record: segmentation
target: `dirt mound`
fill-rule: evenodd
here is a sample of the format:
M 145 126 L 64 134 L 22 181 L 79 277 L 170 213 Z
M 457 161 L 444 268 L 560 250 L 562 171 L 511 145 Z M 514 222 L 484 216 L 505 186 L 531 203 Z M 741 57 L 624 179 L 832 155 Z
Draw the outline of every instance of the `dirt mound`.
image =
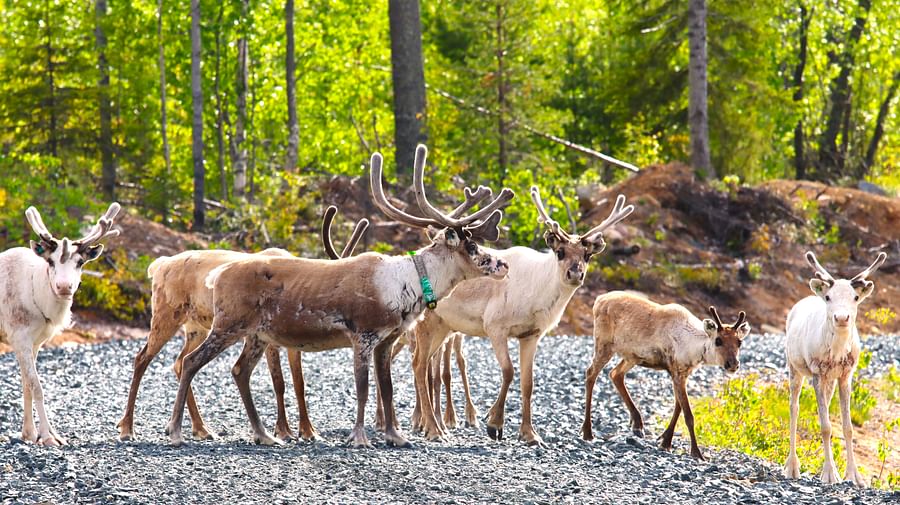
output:
M 142 255 L 154 258 L 161 256 L 169 256 L 190 249 L 201 249 L 209 247 L 207 241 L 198 235 L 180 232 L 171 229 L 161 224 L 123 211 L 116 219 L 116 227 L 121 230 L 119 236 L 107 241 L 107 247 L 113 249 L 120 248 L 127 251 L 130 259 Z
M 640 253 L 629 257 L 602 255 L 594 263 L 594 270 L 567 310 L 558 332 L 589 333 L 591 328 L 590 308 L 596 295 L 614 289 L 634 289 L 657 301 L 681 303 L 703 318 L 712 304 L 731 318 L 744 309 L 756 330 L 782 331 L 788 310 L 798 300 L 811 294 L 807 284 L 812 272 L 803 255 L 811 249 L 834 274 L 853 275 L 870 263 L 881 249 L 890 254 L 886 263 L 874 277 L 878 290 L 860 309 L 858 322 L 862 332 L 900 331 L 900 321 L 895 317 L 880 318 L 875 309 L 889 309 L 900 294 L 900 242 L 900 201 L 851 189 L 828 187 L 819 183 L 776 180 L 753 187 L 723 184 L 712 186 L 697 178 L 689 167 L 679 163 L 652 166 L 600 194 L 608 202 L 623 193 L 636 208 L 634 214 L 616 228 L 622 242 L 641 246 Z M 608 214 L 609 202 L 584 214 L 580 228 L 596 224 Z

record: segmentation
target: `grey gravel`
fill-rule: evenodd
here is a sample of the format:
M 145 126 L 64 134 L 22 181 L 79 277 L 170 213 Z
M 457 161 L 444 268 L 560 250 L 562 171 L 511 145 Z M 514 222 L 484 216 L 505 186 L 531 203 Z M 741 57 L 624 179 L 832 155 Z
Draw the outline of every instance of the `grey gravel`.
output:
M 228 372 L 240 349 L 237 345 L 211 364 L 194 380 L 198 401 L 208 423 L 220 436 L 216 441 L 192 441 L 186 419 L 186 446 L 172 449 L 162 429 L 169 417 L 177 385 L 170 368 L 181 342 L 171 344 L 147 370 L 136 411 L 137 442 L 118 443 L 115 424 L 123 412 L 134 356 L 143 342 L 129 341 L 42 351 L 38 365 L 55 427 L 71 444 L 59 450 L 21 443 L 21 391 L 17 365 L 12 354 L 0 355 L 0 502 L 5 503 L 403 503 L 416 502 L 433 503 L 897 503 L 900 494 L 856 489 L 846 484 L 824 487 L 810 474 L 795 482 L 781 479 L 779 465 L 734 452 L 706 448 L 707 463 L 690 459 L 686 435 L 676 437 L 674 454 L 656 450 L 654 438 L 636 439 L 629 434 L 627 413 L 604 373 L 595 388 L 596 442 L 587 445 L 578 438 L 583 406 L 583 377 L 593 349 L 590 339 L 582 337 L 546 337 L 537 356 L 534 420 L 548 447 L 528 448 L 515 439 L 520 413 L 518 382 L 514 383 L 507 404 L 506 440 L 492 442 L 481 429 L 459 427 L 449 441 L 433 443 L 411 434 L 414 449 L 387 448 L 378 433 L 370 431 L 375 450 L 353 450 L 343 446 L 356 410 L 349 350 L 340 350 L 304 356 L 308 397 L 314 422 L 326 440 L 315 443 L 299 442 L 276 448 L 254 446 L 241 402 Z M 637 368 L 629 374 L 629 388 L 647 418 L 669 415 L 673 400 L 667 375 Z M 487 411 L 499 385 L 499 372 L 486 339 L 472 339 L 467 344 L 475 401 L 483 416 Z M 751 335 L 744 346 L 741 373 L 764 372 L 776 380 L 783 376 L 782 335 Z M 407 427 L 414 399 L 408 352 L 404 351 L 394 364 L 395 399 L 403 427 Z M 900 359 L 900 337 L 872 337 L 863 344 L 877 350 L 869 373 L 878 373 Z M 274 403 L 264 363 L 253 376 L 254 395 L 263 418 L 274 424 Z M 692 378 L 690 395 L 708 394 L 727 377 L 721 370 L 703 369 Z M 457 380 L 454 390 L 461 415 L 462 392 Z M 374 410 L 374 389 L 368 408 L 370 424 Z M 296 423 L 294 402 L 289 394 L 289 412 Z

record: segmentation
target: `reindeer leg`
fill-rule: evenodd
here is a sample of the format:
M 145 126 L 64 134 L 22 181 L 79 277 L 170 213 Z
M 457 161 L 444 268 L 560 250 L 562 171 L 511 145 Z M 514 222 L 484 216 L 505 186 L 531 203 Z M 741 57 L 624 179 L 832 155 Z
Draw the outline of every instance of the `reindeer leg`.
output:
M 273 345 L 269 345 L 265 352 L 266 360 L 272 381 L 273 385 L 273 389 L 276 397 L 277 413 L 277 418 L 275 428 L 275 436 L 282 441 L 288 441 L 294 438 L 287 419 L 285 399 L 284 397 L 285 387 L 283 372 L 281 365 L 280 353 L 279 348 Z
M 20 364 L 20 374 L 23 390 L 23 417 L 22 440 L 29 443 L 34 443 L 38 441 L 37 429 L 34 420 L 33 403 L 33 399 L 30 387 L 29 381 L 24 372 L 24 368 L 21 365 L 21 360 L 19 360 Z
M 66 445 L 66 440 L 56 434 L 47 415 L 44 404 L 44 397 L 41 382 L 36 368 L 35 355 L 38 348 L 32 346 L 31 342 L 16 341 L 20 339 L 11 339 L 22 376 L 38 414 L 39 425 L 36 441 L 39 445 L 50 446 Z M 27 430 L 33 427 L 33 418 L 27 414 L 23 426 L 23 439 L 28 435 Z M 28 426 L 29 416 L 32 427 Z M 26 405 L 29 411 L 31 410 L 30 405 Z
M 305 382 L 302 367 L 302 356 L 301 351 L 294 349 L 289 349 L 287 351 L 298 408 L 299 420 L 299 436 L 305 440 L 316 440 L 319 438 L 318 433 L 311 422 L 305 397 Z
M 133 420 L 136 400 L 142 379 L 149 365 L 158 354 L 164 345 L 170 341 L 184 321 L 158 308 L 163 306 L 160 302 L 154 301 L 154 310 L 147 342 L 134 358 L 134 367 L 125 412 L 118 425 L 120 442 L 134 439 Z
M 702 454 L 698 445 L 695 433 L 694 424 L 694 419 L 686 389 L 686 378 L 678 374 L 673 374 L 673 381 L 676 398 L 681 407 L 688 430 L 690 435 L 691 445 L 691 456 L 697 459 L 706 460 Z
M 834 393 L 835 381 L 831 380 L 822 381 L 820 376 L 814 374 L 812 382 L 816 395 L 819 421 L 820 425 L 824 456 L 823 467 L 821 477 L 822 482 L 826 484 L 833 484 L 838 482 L 838 474 L 833 459 L 831 441 L 832 428 L 829 417 L 829 406 Z
M 415 384 L 417 395 L 417 407 L 419 415 L 419 422 L 426 440 L 432 441 L 439 440 L 444 436 L 434 415 L 430 390 L 430 383 L 428 377 L 430 373 L 430 361 L 433 342 L 447 334 L 440 328 L 433 328 L 431 320 L 427 318 L 415 327 L 415 338 L 411 340 L 411 348 L 413 348 L 413 368 L 415 376 Z M 414 417 L 414 427 L 416 425 Z
M 855 460 L 853 446 L 853 428 L 850 413 L 850 403 L 852 376 L 852 370 L 849 370 L 844 377 L 840 379 L 838 384 L 839 398 L 845 447 L 846 469 L 844 479 L 852 482 L 859 487 L 866 487 L 865 481 L 859 472 Z
M 443 422 L 441 402 L 441 358 L 443 354 L 444 345 L 430 357 L 430 369 L 429 380 L 431 395 L 433 414 L 439 428 L 443 433 L 447 433 L 447 429 Z
M 593 391 L 597 378 L 602 370 L 612 357 L 613 353 L 608 347 L 603 347 L 598 349 L 596 348 L 590 365 L 585 372 L 585 412 L 584 419 L 581 431 L 582 437 L 585 441 L 591 441 L 594 439 L 592 425 L 592 401 Z
M 487 428 L 487 432 L 490 437 L 495 440 L 502 440 L 503 436 L 504 414 L 506 397 L 511 383 L 513 379 L 514 369 L 510 358 L 507 339 L 505 335 L 499 336 L 490 336 L 492 347 L 494 352 L 502 373 L 502 381 L 498 397 L 488 413 Z
M 478 428 L 480 423 L 478 419 L 479 415 L 472 399 L 467 372 L 467 362 L 464 351 L 462 334 L 456 334 L 453 338 L 453 345 L 456 356 L 457 366 L 459 370 L 461 381 L 463 385 L 466 401 L 465 411 L 466 425 L 469 427 Z
M 522 421 L 520 427 L 520 439 L 525 441 L 528 446 L 544 446 L 544 442 L 534 429 L 532 421 L 533 368 L 538 343 L 540 339 L 540 335 L 536 336 L 528 337 L 519 340 L 520 350 L 520 382 L 522 402 Z
M 380 391 L 380 399 L 383 404 L 385 426 L 384 435 L 386 442 L 397 447 L 409 448 L 413 445 L 398 431 L 395 411 L 393 407 L 393 389 L 391 373 L 391 352 L 397 336 L 396 335 L 379 344 L 374 348 L 374 356 L 377 386 Z
M 365 408 L 368 396 L 369 374 L 369 366 L 372 359 L 372 352 L 377 340 L 377 335 L 369 333 L 354 335 L 351 339 L 354 357 L 354 370 L 357 400 L 357 412 L 356 421 L 348 440 L 352 447 L 361 447 L 372 448 L 365 431 Z
M 672 443 L 677 423 L 682 411 L 681 405 L 676 398 L 674 407 L 673 414 L 667 427 L 660 437 L 661 442 L 660 447 L 662 450 L 671 451 L 672 447 Z
M 797 429 L 799 413 L 799 399 L 804 380 L 804 377 L 796 371 L 793 367 L 789 365 L 789 384 L 790 396 L 789 401 L 790 421 L 789 430 L 790 446 L 789 453 L 783 472 L 784 477 L 796 479 L 800 477 L 800 465 L 796 451 Z
M 442 367 L 442 374 L 441 376 L 446 396 L 446 405 L 444 413 L 444 423 L 445 427 L 455 429 L 457 426 L 457 420 L 451 388 L 452 377 L 451 372 L 451 360 L 453 349 L 452 342 L 447 342 L 444 349 Z
M 620 396 L 625 403 L 629 411 L 631 418 L 631 426 L 633 434 L 638 437 L 644 437 L 644 426 L 642 417 L 631 397 L 624 382 L 626 374 L 635 364 L 624 358 L 610 373 L 609 375 Z
M 200 325 L 189 321 L 185 328 L 185 343 L 183 348 L 174 365 L 174 372 L 177 378 L 181 379 L 181 374 L 184 358 L 200 345 L 205 340 L 208 330 Z M 215 438 L 213 434 L 205 424 L 198 407 L 192 387 L 188 389 L 187 400 L 187 404 L 192 424 L 192 433 L 195 439 L 204 440 L 211 440 Z
M 270 435 L 261 421 L 252 398 L 250 383 L 252 373 L 262 356 L 270 346 L 256 335 L 246 336 L 244 348 L 237 361 L 232 368 L 232 375 L 237 386 L 254 434 L 254 441 L 258 444 L 270 446 L 275 445 L 283 445 L 283 441 Z M 282 378 L 282 396 L 283 394 L 283 376 Z
M 182 427 L 184 408 L 193 378 L 199 370 L 226 349 L 232 345 L 239 339 L 239 335 L 235 329 L 218 330 L 214 327 L 205 341 L 196 349 L 184 358 L 182 372 L 178 391 L 173 408 L 173 413 L 166 427 L 166 432 L 170 437 L 172 446 L 179 446 L 183 444 Z

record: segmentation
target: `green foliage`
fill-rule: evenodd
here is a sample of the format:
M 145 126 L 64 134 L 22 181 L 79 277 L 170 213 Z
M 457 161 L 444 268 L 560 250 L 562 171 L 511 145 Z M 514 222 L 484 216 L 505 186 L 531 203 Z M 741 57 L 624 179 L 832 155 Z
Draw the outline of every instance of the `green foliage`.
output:
M 882 433 L 877 445 L 876 452 L 880 465 L 878 474 L 873 480 L 873 486 L 882 489 L 887 489 L 900 490 L 900 475 L 890 471 L 886 476 L 884 472 L 885 467 L 888 457 L 894 452 L 894 448 L 890 446 L 887 438 L 889 433 L 892 433 L 900 429 L 900 417 L 891 421 L 884 422 Z
M 692 401 L 697 436 L 700 444 L 733 449 L 783 464 L 787 456 L 789 445 L 789 391 L 786 383 L 778 384 L 759 383 L 759 375 L 750 375 L 728 380 L 716 396 L 696 399 Z M 797 453 L 803 470 L 815 472 L 821 467 L 823 460 L 816 399 L 812 387 L 806 385 L 800 393 L 799 405 Z M 860 379 L 860 372 L 870 364 L 872 356 L 871 351 L 863 351 L 854 378 L 851 394 L 851 420 L 855 426 L 862 426 L 870 417 L 877 404 L 871 379 Z M 832 450 L 838 469 L 842 472 L 845 462 L 839 437 L 832 437 Z M 830 417 L 839 419 L 839 396 L 836 391 L 829 406 Z M 660 418 L 658 422 L 663 423 L 667 420 Z M 896 382 L 900 386 L 900 375 Z
M 716 268 L 710 265 L 701 267 L 697 266 L 676 266 L 675 271 L 682 284 L 686 286 L 698 287 L 709 292 L 718 292 L 723 285 L 724 280 L 721 272 Z
M 750 279 L 756 281 L 761 277 L 762 271 L 762 265 L 756 262 L 751 262 L 747 264 L 747 268 Z
M 790 418 L 787 387 L 783 385 L 758 385 L 756 375 L 728 380 L 716 397 L 692 400 L 697 435 L 699 444 L 733 449 L 776 462 L 783 463 L 787 456 L 789 447 L 788 427 Z M 824 458 L 821 448 L 815 396 L 811 389 L 807 387 L 801 392 L 798 425 L 797 453 L 802 469 L 814 472 L 821 468 Z M 845 464 L 840 442 L 836 437 L 832 437 L 832 448 L 836 463 L 842 471 Z
M 900 372 L 894 364 L 889 369 L 885 377 L 884 391 L 887 398 L 891 401 L 900 403 Z
M 635 286 L 641 276 L 641 272 L 640 268 L 624 263 L 616 263 L 601 267 L 601 272 L 606 281 L 617 286 Z
M 150 283 L 147 277 L 147 268 L 153 259 L 146 256 L 129 259 L 123 249 L 117 249 L 105 253 L 101 259 L 87 265 L 86 270 L 98 273 L 99 277 L 86 272 L 82 278 L 82 283 L 75 295 L 75 304 L 80 307 L 104 311 L 120 320 L 127 321 L 141 320 L 145 322 L 149 319 L 150 299 Z

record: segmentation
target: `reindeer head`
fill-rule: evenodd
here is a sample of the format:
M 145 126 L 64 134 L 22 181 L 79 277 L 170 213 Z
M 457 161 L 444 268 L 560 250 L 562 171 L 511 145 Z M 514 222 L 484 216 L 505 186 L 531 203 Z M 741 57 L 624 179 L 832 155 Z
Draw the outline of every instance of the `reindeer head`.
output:
M 810 251 L 806 253 L 807 262 L 816 270 L 816 278 L 809 280 L 809 285 L 813 292 L 825 302 L 828 321 L 834 327 L 837 332 L 847 332 L 855 326 L 858 309 L 858 305 L 874 291 L 874 282 L 866 280 L 868 276 L 880 267 L 886 259 L 886 254 L 882 251 L 871 265 L 851 279 L 835 279 L 818 261 L 814 253 Z
M 547 227 L 544 237 L 547 244 L 557 257 L 562 283 L 574 286 L 580 286 L 584 281 L 587 263 L 593 255 L 602 252 L 606 246 L 602 232 L 625 218 L 635 210 L 633 205 L 625 206 L 625 195 L 618 195 L 616 202 L 609 216 L 599 225 L 580 235 L 567 233 L 559 224 L 549 216 L 542 203 L 539 190 L 536 186 L 532 186 L 531 195 L 533 202 L 537 209 L 539 222 L 544 223 Z
M 497 278 L 505 277 L 509 271 L 506 262 L 479 245 L 478 241 L 496 241 L 499 237 L 499 223 L 502 218 L 501 208 L 508 204 L 515 194 L 505 187 L 499 195 L 476 212 L 463 216 L 469 209 L 492 197 L 492 189 L 480 185 L 475 191 L 465 187 L 465 201 L 447 215 L 431 205 L 426 196 L 423 179 L 427 148 L 421 144 L 416 149 L 414 169 L 414 190 L 418 206 L 425 217 L 413 216 L 393 206 L 385 196 L 382 184 L 382 156 L 378 153 L 372 154 L 370 176 L 374 202 L 387 216 L 410 226 L 425 229 L 431 227 L 439 230 L 432 238 L 431 246 L 439 256 L 446 256 L 459 266 L 466 279 L 485 275 Z
M 31 240 L 30 245 L 33 252 L 45 260 L 48 266 L 48 276 L 52 293 L 60 299 L 71 300 L 80 283 L 83 265 L 98 258 L 103 250 L 103 245 L 98 243 L 102 239 L 119 235 L 118 230 L 111 230 L 112 221 L 120 209 L 119 203 L 113 203 L 85 237 L 73 241 L 67 238 L 57 239 L 51 235 L 44 224 L 38 211 L 33 206 L 26 209 L 26 217 L 33 230 L 40 238 L 37 242 Z
M 744 311 L 739 312 L 737 319 L 734 324 L 730 325 L 723 324 L 714 306 L 709 306 L 709 312 L 713 319 L 704 319 L 703 322 L 705 331 L 714 344 L 710 349 L 712 356 L 705 357 L 705 362 L 723 367 L 727 372 L 735 372 L 739 366 L 739 354 L 742 341 L 750 332 L 750 325 L 745 321 L 746 315 Z

